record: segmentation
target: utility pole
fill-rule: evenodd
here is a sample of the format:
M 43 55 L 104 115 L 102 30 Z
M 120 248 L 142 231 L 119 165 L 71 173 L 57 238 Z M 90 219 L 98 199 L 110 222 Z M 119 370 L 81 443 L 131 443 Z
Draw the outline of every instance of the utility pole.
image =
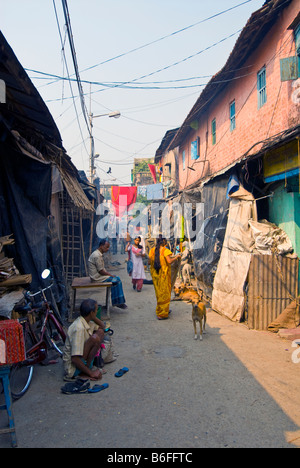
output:
M 93 127 L 93 118 L 101 117 L 103 116 L 107 116 L 111 118 L 119 118 L 121 115 L 119 111 L 115 111 L 108 113 L 98 115 L 94 115 L 91 111 L 91 89 L 90 92 L 90 111 L 89 115 L 90 137 L 90 182 L 93 183 L 95 166 L 94 165 L 94 160 L 100 155 L 94 153 L 94 148 Z
M 94 167 L 94 148 L 93 129 L 93 121 L 92 123 L 93 116 L 91 110 L 91 83 L 90 85 L 90 109 L 89 116 L 90 136 L 90 182 L 93 183 Z
M 90 182 L 93 183 L 94 169 L 94 141 L 92 133 L 92 129 L 93 125 L 92 122 L 93 116 L 90 112 L 89 116 L 90 132 Z

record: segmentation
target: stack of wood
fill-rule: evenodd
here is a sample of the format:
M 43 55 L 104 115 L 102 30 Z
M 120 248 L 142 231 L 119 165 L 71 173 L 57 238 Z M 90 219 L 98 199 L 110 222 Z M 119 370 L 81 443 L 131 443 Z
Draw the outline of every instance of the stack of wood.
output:
M 11 288 L 22 285 L 30 284 L 32 280 L 32 276 L 29 274 L 25 275 L 21 275 L 15 265 L 13 259 L 6 257 L 2 249 L 6 245 L 10 245 L 14 243 L 14 240 L 11 235 L 3 237 L 0 237 L 0 298 L 12 289 Z

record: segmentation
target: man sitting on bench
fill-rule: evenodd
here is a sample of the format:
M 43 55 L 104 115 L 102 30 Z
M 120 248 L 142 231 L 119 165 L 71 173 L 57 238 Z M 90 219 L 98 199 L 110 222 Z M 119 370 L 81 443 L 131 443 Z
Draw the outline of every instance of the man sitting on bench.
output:
M 105 269 L 103 254 L 108 251 L 110 246 L 109 242 L 105 240 L 101 240 L 98 248 L 90 256 L 88 260 L 88 267 L 89 275 L 92 281 L 103 282 L 109 282 L 113 283 L 111 290 L 111 296 L 112 306 L 118 307 L 124 309 L 126 309 L 125 299 L 121 280 L 118 276 L 112 275 L 108 272 Z

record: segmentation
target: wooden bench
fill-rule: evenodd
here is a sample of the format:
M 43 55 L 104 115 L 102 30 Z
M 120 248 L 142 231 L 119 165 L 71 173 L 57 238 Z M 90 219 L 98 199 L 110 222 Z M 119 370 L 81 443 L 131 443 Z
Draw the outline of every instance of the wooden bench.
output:
M 73 279 L 71 287 L 73 289 L 73 293 L 72 302 L 69 315 L 69 321 L 73 321 L 73 312 L 75 311 L 76 297 L 77 290 L 86 289 L 98 288 L 98 289 L 102 288 L 106 288 L 106 304 L 107 317 L 110 318 L 111 294 L 111 288 L 113 284 L 112 282 L 101 282 L 93 281 L 88 277 L 78 277 Z

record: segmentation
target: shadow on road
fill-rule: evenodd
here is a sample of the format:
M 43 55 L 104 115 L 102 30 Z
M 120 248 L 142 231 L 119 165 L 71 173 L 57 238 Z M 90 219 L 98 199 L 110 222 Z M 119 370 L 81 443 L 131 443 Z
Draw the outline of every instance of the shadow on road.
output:
M 284 388 L 288 389 L 297 371 L 286 364 L 285 381 L 280 377 L 278 382 L 276 367 L 270 368 L 265 385 L 260 382 L 249 369 L 260 368 L 262 360 L 278 349 L 279 359 L 278 368 L 285 365 L 281 342 L 250 331 L 240 325 L 234 324 L 212 312 L 208 313 L 207 331 L 202 342 L 193 339 L 194 335 L 191 318 L 191 306 L 184 303 L 172 303 L 171 319 L 161 322 L 155 318 L 155 297 L 152 285 L 144 285 L 142 293 L 134 292 L 125 268 L 117 273 L 122 278 L 128 306 L 126 311 L 115 309 L 111 315 L 111 325 L 115 332 L 113 336 L 115 346 L 119 356 L 116 362 L 106 365 L 107 372 L 102 381 L 109 383 L 109 388 L 97 394 L 64 395 L 59 391 L 62 384 L 62 362 L 54 366 L 37 367 L 32 385 L 27 394 L 14 405 L 18 442 L 20 447 L 71 447 L 142 448 L 186 448 L 209 447 L 213 448 L 232 447 L 295 447 L 299 439 L 299 427 L 277 402 L 268 389 L 271 380 L 278 383 L 278 401 L 284 398 Z M 235 349 L 247 349 L 249 365 L 240 359 Z M 0 448 L 11 446 L 9 436 L 0 434 Z M 117 379 L 113 374 L 125 365 L 130 369 L 123 377 Z M 94 292 L 86 292 L 79 298 L 92 297 L 101 303 L 102 298 Z M 0 428 L 5 424 L 6 414 L 0 412 Z M 295 415 L 298 411 L 298 398 L 295 393 L 294 397 Z M 258 352 L 258 343 L 265 348 L 263 355 Z M 236 343 L 232 348 L 226 342 Z

